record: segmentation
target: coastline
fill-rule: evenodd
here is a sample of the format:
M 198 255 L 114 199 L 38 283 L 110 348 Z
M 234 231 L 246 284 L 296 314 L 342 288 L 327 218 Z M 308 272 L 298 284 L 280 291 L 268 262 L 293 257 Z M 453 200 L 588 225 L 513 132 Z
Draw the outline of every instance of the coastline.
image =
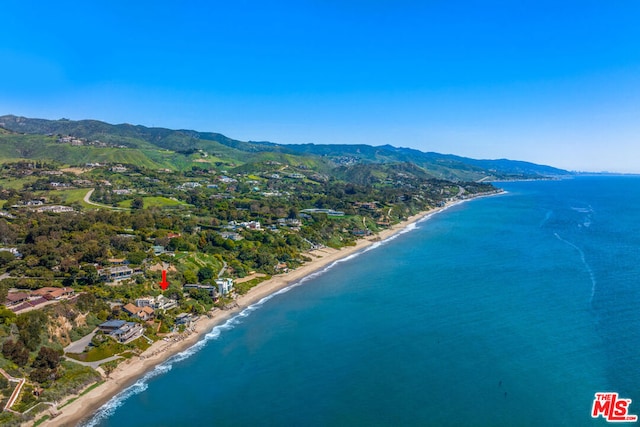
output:
M 435 208 L 419 213 L 375 235 L 357 240 L 355 245 L 339 249 L 325 248 L 313 250 L 307 253 L 313 259 L 300 267 L 285 274 L 274 275 L 272 278 L 257 285 L 244 295 L 236 298 L 237 306 L 230 310 L 215 310 L 210 317 L 202 316 L 195 325 L 192 333 L 182 336 L 182 339 L 169 341 L 157 341 L 137 358 L 122 362 L 101 385 L 78 397 L 71 403 L 58 410 L 58 414 L 55 418 L 47 420 L 43 425 L 58 426 L 67 426 L 76 425 L 90 417 L 112 398 L 133 384 L 144 375 L 170 358 L 194 346 L 216 327 L 256 302 L 296 283 L 308 276 L 340 260 L 360 252 L 376 243 L 384 241 L 406 229 L 411 225 L 434 214 L 473 199 L 499 194 L 499 193 L 483 194 L 449 203 L 442 207 Z

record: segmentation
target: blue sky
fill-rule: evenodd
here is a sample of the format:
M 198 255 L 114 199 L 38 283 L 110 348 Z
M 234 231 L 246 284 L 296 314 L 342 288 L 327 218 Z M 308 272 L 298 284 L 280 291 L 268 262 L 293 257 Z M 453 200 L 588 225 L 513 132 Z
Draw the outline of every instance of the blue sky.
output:
M 640 172 L 640 1 L 508 1 L 310 0 L 262 2 L 241 0 L 231 2 L 199 1 L 67 1 L 49 2 L 4 0 L 2 8 L 4 17 L 0 32 L 0 113 L 43 118 L 97 119 L 111 122 L 218 132 L 240 140 L 266 140 L 281 143 L 345 143 L 388 144 L 479 158 L 509 158 L 536 162 L 574 170 Z

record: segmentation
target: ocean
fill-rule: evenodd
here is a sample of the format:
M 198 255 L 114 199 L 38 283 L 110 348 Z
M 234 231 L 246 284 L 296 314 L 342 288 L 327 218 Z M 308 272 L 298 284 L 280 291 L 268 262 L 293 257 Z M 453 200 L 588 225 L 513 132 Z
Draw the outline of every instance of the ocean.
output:
M 506 194 L 472 200 L 447 209 L 407 228 L 404 232 L 336 264 L 248 308 L 213 331 L 199 344 L 167 361 L 106 404 L 86 425 L 95 426 L 297 426 L 548 426 L 606 425 L 604 418 L 592 419 L 591 412 L 595 392 L 618 392 L 620 397 L 633 399 L 629 413 L 640 413 L 640 176 L 583 176 L 565 180 L 498 183 Z

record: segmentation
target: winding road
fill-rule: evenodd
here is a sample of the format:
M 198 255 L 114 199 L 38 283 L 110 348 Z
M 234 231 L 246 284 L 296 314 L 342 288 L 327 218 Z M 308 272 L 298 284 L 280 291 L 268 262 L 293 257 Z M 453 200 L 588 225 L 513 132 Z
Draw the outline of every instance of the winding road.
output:
M 97 203 L 93 202 L 90 200 L 91 196 L 95 190 L 95 188 L 91 188 L 86 194 L 83 199 L 84 202 L 90 205 L 102 208 L 110 209 L 115 210 L 130 210 L 126 208 L 116 207 L 111 206 Z

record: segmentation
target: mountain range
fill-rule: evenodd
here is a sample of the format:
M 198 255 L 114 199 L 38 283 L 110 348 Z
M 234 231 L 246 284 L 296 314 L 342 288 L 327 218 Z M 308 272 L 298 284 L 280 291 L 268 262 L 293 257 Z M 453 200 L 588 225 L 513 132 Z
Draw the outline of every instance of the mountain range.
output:
M 463 181 L 514 179 L 536 179 L 571 175 L 568 171 L 534 163 L 504 159 L 492 160 L 479 160 L 448 154 L 442 154 L 386 145 L 381 146 L 337 144 L 279 144 L 271 142 L 239 141 L 218 133 L 170 129 L 127 124 L 111 124 L 95 120 L 53 120 L 26 118 L 13 115 L 0 116 L 0 161 L 26 159 L 47 159 L 73 166 L 96 162 L 131 164 L 154 169 L 186 170 L 196 168 L 249 172 L 263 168 L 264 163 L 283 164 L 331 177 L 364 184 L 386 178 L 392 170 L 395 174 L 399 171 L 419 177 Z

